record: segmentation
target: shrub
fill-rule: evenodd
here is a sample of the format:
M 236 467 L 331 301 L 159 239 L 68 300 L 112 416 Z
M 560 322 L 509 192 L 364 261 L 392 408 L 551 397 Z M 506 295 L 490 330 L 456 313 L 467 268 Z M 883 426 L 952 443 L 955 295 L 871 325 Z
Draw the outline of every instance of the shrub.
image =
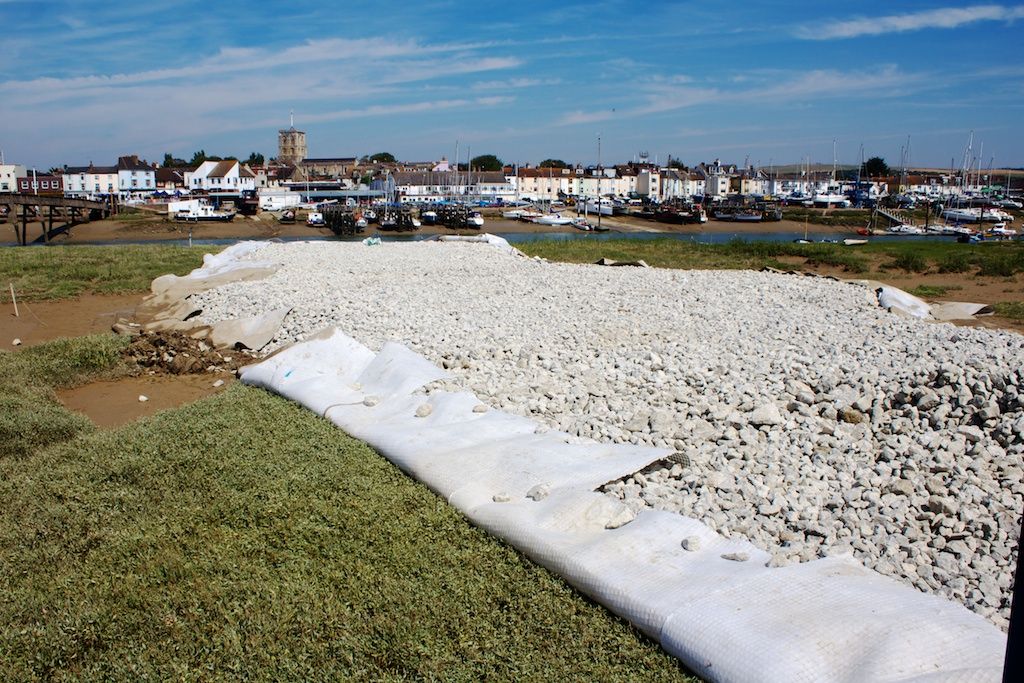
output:
M 928 270 L 929 266 L 927 260 L 919 254 L 911 252 L 904 252 L 895 256 L 888 267 L 899 269 L 909 273 L 910 272 L 922 273 Z
M 941 273 L 961 273 L 968 272 L 971 268 L 971 262 L 966 253 L 955 253 L 949 255 L 939 262 L 937 270 Z

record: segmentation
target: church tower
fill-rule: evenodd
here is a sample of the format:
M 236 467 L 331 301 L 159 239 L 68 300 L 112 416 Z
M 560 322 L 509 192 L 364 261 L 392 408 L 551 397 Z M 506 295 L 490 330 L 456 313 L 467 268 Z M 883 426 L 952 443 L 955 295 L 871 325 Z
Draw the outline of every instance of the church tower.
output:
M 292 112 L 290 118 L 290 128 L 279 130 L 277 159 L 279 163 L 294 166 L 307 157 L 306 132 L 297 130 L 294 126 L 294 113 Z

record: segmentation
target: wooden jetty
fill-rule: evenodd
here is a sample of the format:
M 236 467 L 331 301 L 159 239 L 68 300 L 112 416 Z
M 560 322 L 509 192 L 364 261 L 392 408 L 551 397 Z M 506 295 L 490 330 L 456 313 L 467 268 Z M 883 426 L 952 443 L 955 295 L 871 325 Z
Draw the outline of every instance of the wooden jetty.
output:
M 90 221 L 96 214 L 104 218 L 117 213 L 117 200 L 112 197 L 106 202 L 56 196 L 0 193 L 0 206 L 8 206 L 8 220 L 13 223 L 18 243 L 23 246 L 29 244 L 28 226 L 30 222 L 39 222 L 41 226 L 41 235 L 33 240 L 34 243 L 48 243 L 53 238 L 70 230 L 73 226 Z

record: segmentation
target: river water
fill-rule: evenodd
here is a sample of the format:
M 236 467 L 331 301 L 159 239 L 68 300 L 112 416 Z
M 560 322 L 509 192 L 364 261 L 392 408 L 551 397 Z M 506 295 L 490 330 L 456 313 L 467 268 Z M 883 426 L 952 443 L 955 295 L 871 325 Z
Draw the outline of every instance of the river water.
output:
M 643 232 L 622 232 L 612 231 L 600 233 L 578 231 L 574 232 L 517 232 L 513 233 L 491 232 L 514 244 L 542 241 L 563 242 L 577 240 L 603 241 L 608 240 L 648 240 L 665 239 L 686 241 L 705 244 L 722 244 L 737 240 L 753 242 L 790 242 L 805 238 L 804 232 L 707 232 L 685 233 Z M 435 239 L 437 235 L 380 233 L 368 230 L 359 236 L 348 237 L 326 236 L 313 236 L 272 238 L 276 241 L 360 241 L 369 236 L 379 236 L 383 241 L 410 242 Z M 928 235 L 923 236 L 883 235 L 869 238 L 873 242 L 914 241 L 954 241 L 954 236 Z M 162 244 L 184 246 L 190 244 L 188 239 L 176 239 L 156 240 L 133 240 L 80 242 L 76 244 L 107 245 L 138 244 Z M 841 242 L 844 237 L 860 238 L 856 234 L 838 235 L 834 232 L 806 233 L 806 239 L 815 242 Z M 250 239 L 258 240 L 263 238 L 239 238 L 193 239 L 191 244 L 203 246 L 227 245 Z M 5 242 L 1 246 L 16 246 L 15 242 Z

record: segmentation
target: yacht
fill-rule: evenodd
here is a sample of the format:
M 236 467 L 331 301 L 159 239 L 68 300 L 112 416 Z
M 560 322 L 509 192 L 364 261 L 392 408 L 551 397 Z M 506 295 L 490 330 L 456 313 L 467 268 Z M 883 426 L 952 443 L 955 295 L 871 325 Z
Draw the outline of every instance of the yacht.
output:
M 557 213 L 552 213 L 543 215 L 534 219 L 533 222 L 537 224 L 555 226 L 569 225 L 573 222 L 573 218 L 565 217 Z
M 814 206 L 825 207 L 837 206 L 844 208 L 848 208 L 851 204 L 850 200 L 844 195 L 830 190 L 827 192 L 816 193 L 813 197 L 812 202 Z
M 610 216 L 614 215 L 614 201 L 604 198 L 600 198 L 598 199 L 588 199 L 585 203 L 585 212 L 590 213 L 599 213 L 603 215 Z

